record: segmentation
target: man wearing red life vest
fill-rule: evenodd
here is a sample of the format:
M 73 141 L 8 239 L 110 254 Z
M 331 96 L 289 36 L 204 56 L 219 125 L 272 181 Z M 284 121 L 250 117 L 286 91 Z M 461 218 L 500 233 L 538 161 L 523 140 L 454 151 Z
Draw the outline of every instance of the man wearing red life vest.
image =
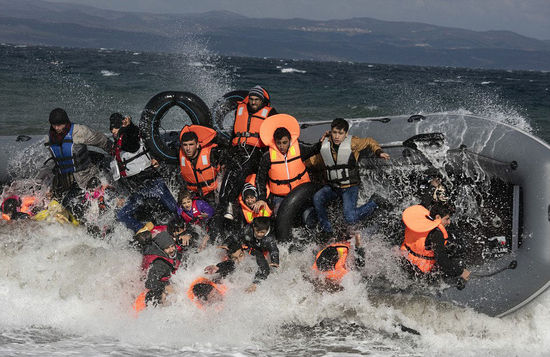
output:
M 228 164 L 227 170 L 222 182 L 220 193 L 220 206 L 223 210 L 227 207 L 224 217 L 228 219 L 234 219 L 233 205 L 242 189 L 245 182 L 245 178 L 256 171 L 265 147 L 260 138 L 260 129 L 265 119 L 278 113 L 271 105 L 271 99 L 269 94 L 265 89 L 258 85 L 249 90 L 247 97 L 243 101 L 238 103 L 235 115 L 235 120 L 233 128 L 232 145 L 230 156 L 232 160 Z
M 467 281 L 471 273 L 467 269 L 463 268 L 459 261 L 452 260 L 447 248 L 447 242 L 448 234 L 446 230 L 451 221 L 450 216 L 451 210 L 448 205 L 441 203 L 435 203 L 429 211 L 424 207 L 420 205 L 411 206 L 403 212 L 403 221 L 406 227 L 404 240 L 401 246 L 401 252 L 408 262 L 416 275 L 422 276 L 440 271 L 445 277 L 460 277 Z

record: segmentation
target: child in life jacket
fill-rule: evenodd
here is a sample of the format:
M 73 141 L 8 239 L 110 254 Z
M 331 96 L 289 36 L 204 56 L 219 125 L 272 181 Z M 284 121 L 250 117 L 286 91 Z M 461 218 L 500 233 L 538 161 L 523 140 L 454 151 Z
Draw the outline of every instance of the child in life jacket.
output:
M 241 214 L 237 214 L 237 218 L 235 228 L 239 230 L 248 224 L 251 224 L 256 217 L 272 217 L 272 211 L 266 202 L 259 199 L 258 190 L 254 184 L 255 180 L 255 175 L 252 175 L 247 177 L 247 181 L 244 185 L 241 193 L 238 198 L 241 210 L 239 210 Z
M 181 189 L 178 195 L 178 214 L 188 223 L 198 225 L 204 228 L 207 228 L 207 223 L 214 214 L 214 210 L 206 201 L 196 198 L 194 193 L 186 189 Z

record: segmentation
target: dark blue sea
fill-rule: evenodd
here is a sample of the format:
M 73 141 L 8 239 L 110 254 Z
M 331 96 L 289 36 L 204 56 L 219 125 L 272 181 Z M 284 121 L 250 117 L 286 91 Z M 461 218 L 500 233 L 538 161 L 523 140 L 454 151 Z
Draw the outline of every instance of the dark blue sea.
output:
M 255 267 L 252 261 L 235 277 L 235 293 L 227 295 L 223 311 L 204 311 L 194 308 L 183 292 L 167 308 L 147 310 L 135 319 L 128 306 L 143 285 L 139 274 L 140 254 L 127 246 L 128 231 L 119 226 L 111 241 L 93 239 L 84 230 L 67 225 L 33 222 L 27 225 L 0 225 L 0 355 L 94 356 L 98 355 L 297 356 L 441 356 L 545 356 L 550 349 L 550 295 L 546 292 L 525 308 L 501 319 L 423 298 L 414 298 L 396 295 L 384 300 L 367 294 L 355 274 L 343 282 L 345 290 L 332 294 L 318 294 L 301 275 L 310 268 L 311 250 L 290 254 L 286 248 L 280 250 L 284 264 L 269 283 L 251 295 L 241 293 Z M 64 107 L 72 120 L 108 132 L 108 116 L 113 112 L 129 113 L 137 122 L 147 101 L 158 92 L 172 90 L 194 92 L 210 106 L 226 92 L 260 84 L 268 90 L 278 111 L 293 114 L 299 121 L 444 112 L 472 113 L 506 123 L 550 141 L 550 72 L 486 70 L 445 67 L 423 67 L 343 62 L 322 62 L 273 59 L 219 57 L 202 44 L 187 42 L 177 54 L 144 53 L 103 49 L 80 49 L 0 45 L 0 136 L 21 134 L 46 135 L 48 128 L 48 114 L 55 107 Z M 207 266 L 220 258 L 213 247 L 190 261 L 186 272 L 173 277 L 175 285 L 186 286 Z M 369 250 L 383 253 L 372 255 L 373 265 L 382 265 L 392 253 L 375 239 L 367 239 Z M 402 331 L 401 326 L 407 326 L 421 332 L 417 335 Z M 173 116 L 184 116 L 184 112 L 174 108 Z

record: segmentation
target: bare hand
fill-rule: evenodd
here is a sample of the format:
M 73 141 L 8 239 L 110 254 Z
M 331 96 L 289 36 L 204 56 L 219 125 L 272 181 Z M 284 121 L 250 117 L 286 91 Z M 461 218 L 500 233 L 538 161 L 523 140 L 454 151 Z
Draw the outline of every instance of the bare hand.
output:
M 247 288 L 245 290 L 246 293 L 252 293 L 256 291 L 257 285 L 253 283 L 254 284 L 252 284 Z
M 207 218 L 210 216 L 206 213 L 202 213 L 198 216 L 201 218 Z
M 212 265 L 205 267 L 204 272 L 206 274 L 215 274 L 219 269 L 220 268 L 215 265 Z
M 209 235 L 205 235 L 198 249 L 199 252 L 205 249 L 210 238 Z
M 123 207 L 125 203 L 125 199 L 123 198 L 118 198 L 116 202 L 116 206 L 119 208 Z
M 255 203 L 254 204 L 252 208 L 255 213 L 258 213 L 262 207 L 268 206 L 267 205 L 266 201 L 260 200 Z
M 192 237 L 190 234 L 186 234 L 179 237 L 180 239 L 180 244 L 183 246 L 188 246 Z
M 158 168 L 159 167 L 159 163 L 156 159 L 152 158 L 151 160 L 151 164 L 154 168 Z
M 465 269 L 464 268 L 463 272 L 460 277 L 465 280 L 468 281 L 469 279 L 469 277 L 471 273 L 469 270 Z
M 279 264 L 274 263 L 270 263 L 269 266 L 277 268 L 279 267 Z
M 386 160 L 390 159 L 390 155 L 386 153 L 381 153 L 379 157 L 384 159 Z
M 322 136 L 320 139 L 320 142 L 323 142 L 326 138 L 330 136 L 330 130 L 327 130 Z

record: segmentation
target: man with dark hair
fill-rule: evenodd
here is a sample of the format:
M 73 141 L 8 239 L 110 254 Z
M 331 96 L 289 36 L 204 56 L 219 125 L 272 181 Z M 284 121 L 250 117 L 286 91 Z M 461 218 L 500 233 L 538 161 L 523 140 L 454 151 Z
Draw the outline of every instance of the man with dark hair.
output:
M 378 143 L 373 138 L 361 138 L 348 135 L 349 125 L 347 121 L 341 118 L 335 118 L 331 124 L 331 130 L 326 132 L 321 140 L 320 154 L 312 158 L 310 162 L 313 166 L 320 165 L 324 166 L 327 184 L 314 194 L 313 202 L 322 232 L 332 233 L 332 227 L 327 216 L 326 205 L 340 196 L 343 200 L 343 212 L 345 221 L 350 225 L 373 213 L 378 206 L 376 202 L 372 200 L 357 208 L 358 191 L 361 181 L 359 173 L 358 160 L 362 151 L 367 150 L 377 157 L 387 160 L 389 155 L 383 152 Z
M 451 258 L 447 248 L 447 244 L 448 234 L 445 228 L 450 225 L 451 221 L 450 216 L 453 208 L 446 204 L 438 202 L 433 205 L 429 211 L 421 205 L 412 206 L 406 209 L 403 213 L 403 221 L 406 227 L 405 232 L 405 237 L 401 247 L 401 250 L 415 274 L 421 276 L 435 272 L 439 272 L 448 277 L 456 277 L 460 276 L 463 280 L 468 280 L 470 273 L 467 269 L 463 268 L 460 262 L 455 261 Z
M 232 159 L 228 164 L 227 170 L 222 182 L 220 193 L 220 206 L 222 210 L 227 208 L 224 217 L 228 219 L 233 219 L 233 205 L 242 189 L 245 182 L 246 177 L 253 173 L 255 173 L 264 150 L 264 145 L 260 139 L 260 129 L 265 119 L 278 113 L 271 105 L 271 99 L 269 93 L 262 87 L 257 85 L 251 89 L 243 101 L 239 102 L 235 114 L 235 120 L 233 128 L 232 147 L 230 155 Z
M 53 170 L 55 175 L 53 182 L 52 192 L 55 198 L 62 198 L 61 204 L 66 208 L 78 219 L 82 219 L 82 212 L 78 209 L 87 183 L 99 174 L 98 168 L 92 163 L 87 146 L 94 146 L 102 149 L 107 153 L 111 152 L 112 142 L 103 134 L 83 125 L 71 123 L 65 109 L 55 108 L 50 112 L 49 119 L 50 126 L 49 133 L 49 141 L 45 144 L 49 149 L 55 166 Z
M 168 212 L 177 214 L 177 204 L 161 175 L 157 172 L 158 162 L 149 156 L 148 152 L 140 137 L 139 128 L 131 122 L 130 116 L 123 117 L 120 113 L 113 113 L 110 117 L 110 129 L 115 141 L 111 171 L 114 181 L 118 180 L 130 194 L 125 204 L 117 214 L 117 219 L 122 222 L 130 229 L 136 232 L 144 227 L 144 223 L 136 219 L 135 212 L 144 205 L 145 201 L 152 198 L 158 199 Z
M 299 125 L 295 118 L 289 115 L 283 114 L 278 114 L 267 119 L 261 129 L 262 140 L 269 146 L 269 151 L 263 155 L 259 165 L 257 177 L 257 185 L 259 200 L 266 201 L 267 193 L 266 185 L 268 185 L 271 194 L 275 216 L 282 200 L 296 187 L 302 184 L 310 181 L 304 161 L 319 152 L 320 146 L 320 142 L 310 147 L 298 142 L 299 132 Z
M 180 134 L 180 144 L 179 159 L 181 176 L 187 188 L 196 194 L 214 208 L 216 200 L 215 192 L 218 187 L 218 183 L 217 176 L 221 166 L 225 159 L 223 148 L 215 141 L 216 135 L 216 131 L 210 128 L 197 125 L 185 126 Z

